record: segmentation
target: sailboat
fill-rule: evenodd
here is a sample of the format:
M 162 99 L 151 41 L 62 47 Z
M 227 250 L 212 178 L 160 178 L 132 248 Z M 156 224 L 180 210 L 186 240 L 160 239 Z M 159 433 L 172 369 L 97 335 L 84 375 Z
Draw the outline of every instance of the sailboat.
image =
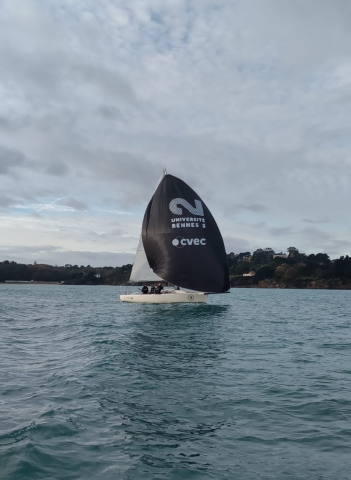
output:
M 180 179 L 167 173 L 165 169 L 148 205 L 144 216 L 141 235 L 129 282 L 147 282 L 162 283 L 167 282 L 175 287 L 170 289 L 164 289 L 161 294 L 144 294 L 140 292 L 120 295 L 121 302 L 144 303 L 206 303 L 209 294 L 217 294 L 227 292 L 230 288 L 226 253 L 222 237 L 218 227 L 209 209 L 196 192 Z

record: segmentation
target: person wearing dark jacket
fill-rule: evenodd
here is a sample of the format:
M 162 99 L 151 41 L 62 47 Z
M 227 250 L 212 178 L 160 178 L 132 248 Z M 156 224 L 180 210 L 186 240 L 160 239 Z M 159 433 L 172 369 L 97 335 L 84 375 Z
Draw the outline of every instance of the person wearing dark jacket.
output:
M 162 294 L 161 293 L 163 289 L 163 286 L 159 283 L 156 288 L 156 292 L 154 293 L 158 294 Z
M 151 287 L 150 294 L 155 294 L 155 291 L 156 289 L 154 285 Z
M 143 294 L 148 294 L 149 292 L 147 285 L 145 284 L 141 290 Z

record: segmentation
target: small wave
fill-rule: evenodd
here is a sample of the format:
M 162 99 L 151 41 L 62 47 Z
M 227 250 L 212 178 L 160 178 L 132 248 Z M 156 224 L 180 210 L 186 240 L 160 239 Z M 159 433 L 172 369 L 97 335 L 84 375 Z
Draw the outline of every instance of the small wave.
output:
M 4 442 L 8 439 L 18 439 L 18 438 L 22 439 L 30 432 L 38 428 L 38 426 L 36 422 L 31 422 L 31 423 L 25 426 L 19 427 L 10 431 L 3 433 L 0 434 L 0 442 Z

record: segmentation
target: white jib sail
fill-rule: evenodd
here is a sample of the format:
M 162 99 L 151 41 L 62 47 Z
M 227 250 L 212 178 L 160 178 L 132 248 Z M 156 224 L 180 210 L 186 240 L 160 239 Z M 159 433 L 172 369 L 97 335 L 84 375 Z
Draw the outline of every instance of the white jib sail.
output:
M 161 282 L 164 280 L 154 273 L 150 267 L 145 253 L 142 240 L 142 236 L 140 236 L 139 242 L 131 274 L 130 279 L 131 282 Z M 166 173 L 167 173 L 165 167 L 155 189 L 155 191 Z
M 134 262 L 131 274 L 130 281 L 133 282 L 145 282 L 143 281 L 152 282 L 157 282 L 164 281 L 160 277 L 155 274 L 150 267 L 145 253 L 141 236 L 139 242 L 139 243 Z

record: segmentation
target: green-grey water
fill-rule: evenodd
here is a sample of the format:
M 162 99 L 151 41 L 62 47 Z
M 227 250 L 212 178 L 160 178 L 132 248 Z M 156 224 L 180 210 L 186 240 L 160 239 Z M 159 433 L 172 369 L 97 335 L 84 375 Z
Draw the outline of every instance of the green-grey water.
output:
M 334 291 L 236 289 L 226 295 L 212 296 L 208 305 L 150 305 L 120 304 L 116 287 L 13 285 L 0 285 L 0 476 L 1 480 L 74 479 L 174 479 L 287 480 L 295 479 L 342 480 L 351 478 L 351 325 L 350 292 Z

